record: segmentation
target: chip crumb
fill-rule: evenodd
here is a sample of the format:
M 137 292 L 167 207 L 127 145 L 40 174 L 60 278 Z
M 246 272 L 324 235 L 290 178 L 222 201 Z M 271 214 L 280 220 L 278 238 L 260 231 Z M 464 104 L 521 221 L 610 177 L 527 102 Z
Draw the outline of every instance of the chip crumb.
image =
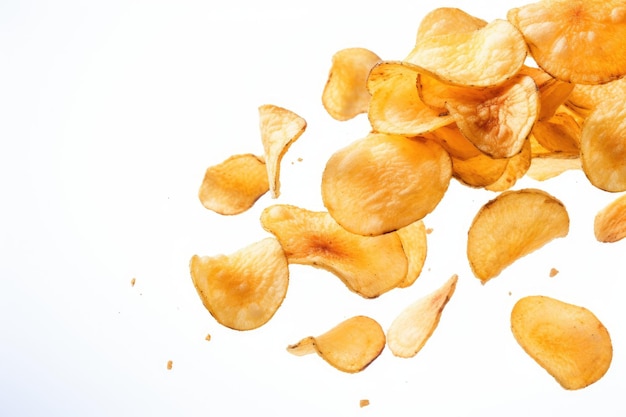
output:
M 508 295 L 511 296 L 512 294 L 511 290 L 510 292 L 509 290 Z
M 134 287 L 135 283 L 136 283 L 136 279 L 133 277 L 130 282 L 132 287 Z
M 427 228 L 426 231 L 427 234 L 431 234 L 433 232 L 433 228 Z
M 302 157 L 298 157 L 297 160 L 298 162 L 302 162 L 303 160 L 303 158 Z
M 370 401 L 367 399 L 361 399 L 359 403 L 360 407 L 362 408 L 370 405 Z
M 209 334 L 207 334 L 205 338 L 206 341 L 210 341 L 211 339 L 211 335 Z
M 170 370 L 171 370 L 173 366 L 173 362 L 172 360 L 168 360 L 167 365 L 167 369 Z
M 559 272 L 556 268 L 551 268 L 549 275 L 551 277 L 552 277 L 556 276 Z

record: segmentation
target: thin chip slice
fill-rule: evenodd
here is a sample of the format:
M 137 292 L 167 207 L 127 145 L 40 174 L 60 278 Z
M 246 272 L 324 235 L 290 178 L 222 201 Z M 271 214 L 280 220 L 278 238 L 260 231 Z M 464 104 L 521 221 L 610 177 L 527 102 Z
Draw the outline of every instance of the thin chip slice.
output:
M 544 181 L 557 176 L 569 170 L 575 170 L 582 169 L 580 157 L 576 155 L 560 154 L 553 153 L 532 156 L 531 164 L 526 174 L 529 177 L 538 181 Z
M 316 353 L 332 366 L 341 371 L 349 373 L 356 373 L 362 371 L 378 357 L 385 347 L 386 338 L 383 329 L 375 320 L 366 316 L 356 316 L 342 322 L 335 327 L 321 335 L 315 337 L 309 336 L 294 344 L 287 347 L 288 352 L 299 356 Z
M 193 255 L 190 264 L 191 277 L 198 293 L 205 307 L 220 324 L 236 330 L 250 330 L 262 326 L 271 319 L 284 300 L 289 282 L 289 273 L 287 259 L 278 241 L 273 238 L 267 238 L 250 245 L 230 255 L 220 255 L 212 257 Z
M 482 19 L 473 16 L 458 8 L 446 7 L 441 7 L 433 10 L 425 15 L 421 21 L 417 33 L 417 41 L 435 36 L 446 35 L 453 33 L 458 33 L 471 32 L 486 26 L 487 22 Z
M 289 205 L 275 205 L 267 208 L 262 212 L 261 221 L 263 228 L 275 235 L 282 247 L 290 263 L 309 265 L 327 270 L 339 277 L 350 290 L 366 298 L 374 298 L 398 286 L 407 276 L 408 262 L 402 240 L 395 232 L 373 237 L 358 235 L 349 232 L 337 224 L 327 212 L 316 212 Z
M 396 356 L 404 358 L 409 358 L 415 356 L 422 348 L 431 336 L 438 325 L 444 308 L 455 291 L 456 285 L 458 279 L 457 275 L 453 275 L 449 280 L 437 290 L 413 303 L 403 310 L 394 320 L 390 326 L 387 333 L 387 344 L 392 353 Z
M 367 112 L 371 95 L 367 89 L 366 84 L 369 72 L 381 59 L 373 52 L 364 48 L 348 48 L 339 51 L 332 57 L 332 64 L 327 81 L 322 94 L 322 102 L 329 115 L 337 120 L 343 121 L 351 119 L 359 114 Z
M 539 66 L 554 77 L 562 81 L 580 84 L 602 84 L 626 75 L 626 49 L 623 42 L 626 37 L 626 5 L 623 0 L 590 1 L 586 0 L 544 0 L 539 2 L 512 9 L 508 12 L 507 17 L 522 33 L 528 44 L 532 56 Z
M 590 85 L 576 84 L 567 99 L 566 106 L 574 111 L 579 116 L 586 117 L 601 103 L 607 100 L 613 100 L 613 97 L 626 97 L 626 76 L 619 79 L 604 84 L 594 85 Z
M 405 227 L 398 229 L 396 232 L 400 239 L 408 261 L 408 267 L 406 277 L 399 283 L 398 287 L 405 288 L 411 286 L 417 279 L 420 275 L 426 259 L 427 253 L 427 232 L 423 221 L 419 220 Z
M 269 186 L 266 167 L 262 159 L 252 154 L 233 155 L 221 163 L 207 169 L 202 183 L 200 187 L 198 195 L 202 205 L 208 209 L 224 215 L 234 215 L 244 212 L 253 206 L 256 201 L 269 190 Z
M 280 194 L 280 167 L 281 161 L 284 155 L 293 142 L 298 139 L 305 130 L 307 125 L 306 121 L 301 117 L 289 110 L 273 105 L 267 104 L 259 107 L 259 114 L 261 138 L 263 143 L 268 180 L 272 198 L 277 198 Z
M 560 106 L 564 104 L 576 85 L 558 80 L 539 68 L 523 66 L 519 73 L 532 77 L 538 89 L 541 104 L 539 113 L 538 120 L 546 120 L 552 117 Z
M 513 191 L 505 191 L 482 207 L 475 217 L 468 232 L 467 253 L 471 268 L 476 277 L 484 283 L 497 276 L 508 266 L 520 258 L 538 249 L 556 238 L 566 236 L 569 230 L 569 216 L 563 204 L 550 194 L 538 189 L 524 189 Z
M 479 87 L 496 86 L 513 77 L 523 65 L 527 52 L 525 41 L 521 34 L 512 24 L 505 20 L 497 19 L 480 29 L 470 32 L 455 33 L 424 38 L 419 39 L 411 53 L 405 58 L 406 62 L 416 65 L 423 71 L 444 82 L 457 85 Z
M 563 112 L 559 112 L 549 119 L 537 122 L 533 128 L 532 133 L 539 143 L 545 148 L 553 152 L 559 153 L 578 154 L 580 150 L 581 131 L 581 127 L 576 120 L 571 114 Z
M 421 219 L 436 207 L 447 190 L 452 174 L 450 159 L 447 152 L 437 143 L 420 138 L 409 139 L 401 136 L 380 134 L 371 134 L 366 137 L 356 141 L 333 154 L 328 160 L 322 178 L 322 197 L 324 204 L 331 215 L 342 227 L 353 233 L 372 236 L 394 231 Z
M 544 296 L 528 296 L 518 300 L 511 312 L 511 327 L 513 335 L 524 351 L 551 375 L 564 388 L 570 390 L 582 389 L 596 382 L 606 374 L 612 361 L 613 350 L 610 335 L 600 320 L 589 309 Z
M 506 167 L 501 176 L 495 181 L 485 186 L 485 189 L 492 191 L 499 192 L 505 191 L 509 189 L 520 179 L 527 173 L 530 167 L 532 159 L 531 145 L 529 140 L 525 140 L 522 151 L 507 160 Z
M 594 221 L 594 233 L 597 240 L 601 242 L 611 243 L 616 242 L 626 237 L 626 195 L 622 195 L 606 206 L 596 214 Z

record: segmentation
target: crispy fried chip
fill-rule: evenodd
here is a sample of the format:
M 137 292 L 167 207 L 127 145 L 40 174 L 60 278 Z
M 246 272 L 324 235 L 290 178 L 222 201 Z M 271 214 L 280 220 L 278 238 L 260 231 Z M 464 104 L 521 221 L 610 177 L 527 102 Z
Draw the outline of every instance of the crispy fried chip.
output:
M 512 9 L 508 13 L 507 17 L 522 33 L 528 44 L 532 56 L 539 66 L 554 77 L 563 81 L 581 84 L 601 84 L 621 77 L 626 74 L 626 49 L 623 42 L 626 37 L 626 4 L 621 0 L 592 1 L 582 0 L 544 0 L 539 2 Z
M 438 325 L 444 308 L 455 291 L 456 285 L 458 279 L 457 275 L 453 275 L 449 280 L 437 290 L 413 303 L 403 310 L 394 320 L 390 326 L 387 333 L 387 344 L 393 354 L 398 357 L 407 358 L 415 356 L 422 348 L 428 340 Z
M 204 305 L 213 317 L 224 326 L 237 330 L 250 330 L 260 327 L 270 320 L 280 306 L 286 294 L 289 278 L 288 261 L 278 241 L 273 238 L 267 238 L 250 245 L 230 255 L 221 255 L 212 257 L 193 255 L 190 264 L 191 278 Z
M 458 8 L 446 7 L 441 7 L 433 10 L 425 15 L 421 21 L 417 33 L 417 41 L 435 36 L 446 35 L 453 33 L 458 33 L 471 32 L 486 26 L 487 22 L 482 19 L 473 16 Z
M 574 390 L 583 388 L 597 381 L 605 375 L 612 361 L 612 343 L 608 331 L 595 315 L 588 309 L 545 296 L 530 296 L 520 299 L 515 305 L 511 313 L 511 327 L 514 337 L 527 354 L 549 373 L 565 389 Z
M 519 73 L 532 77 L 539 91 L 540 103 L 540 108 L 538 120 L 546 120 L 553 116 L 557 109 L 564 104 L 576 85 L 570 83 L 564 82 L 556 79 L 544 71 L 538 68 L 523 66 Z
M 470 32 L 455 33 L 424 38 L 419 39 L 411 53 L 405 58 L 406 62 L 416 65 L 423 71 L 446 83 L 465 86 L 485 87 L 498 85 L 514 76 L 522 66 L 526 57 L 527 51 L 524 39 L 518 30 L 506 20 L 497 19 L 480 29 Z
M 322 95 L 322 104 L 333 119 L 343 121 L 351 119 L 359 114 L 367 112 L 369 107 L 370 95 L 366 85 L 369 71 L 381 60 L 376 54 L 366 48 L 349 48 L 338 51 L 333 57 L 331 69 Z
M 578 116 L 586 117 L 601 103 L 607 100 L 612 100 L 617 96 L 626 98 L 626 77 L 619 78 L 621 79 L 598 85 L 590 85 L 576 84 L 567 99 L 565 103 L 567 107 L 575 112 Z
M 484 283 L 500 274 L 502 270 L 518 259 L 540 248 L 555 238 L 566 236 L 569 230 L 569 216 L 563 204 L 554 197 L 543 191 L 536 189 L 524 189 L 515 191 L 505 191 L 482 207 L 476 215 L 468 232 L 467 249 L 468 259 L 473 273 Z
M 269 190 L 268 178 L 265 163 L 257 156 L 250 154 L 233 155 L 223 162 L 207 169 L 198 194 L 201 203 L 208 209 L 224 215 L 232 215 L 241 213 L 251 208 L 258 199 Z
M 293 142 L 299 138 L 306 128 L 307 124 L 304 119 L 289 110 L 273 105 L 263 105 L 259 107 L 260 128 L 261 136 L 265 154 L 265 160 L 270 191 L 273 198 L 277 198 L 280 194 L 280 164 L 283 157 Z
M 422 219 L 397 230 L 396 232 L 400 239 L 408 261 L 408 268 L 406 278 L 397 286 L 404 288 L 412 285 L 420 275 L 426 259 L 427 253 L 427 235 L 425 226 Z
M 529 177 L 538 181 L 544 181 L 557 176 L 568 170 L 582 169 L 580 157 L 573 155 L 550 153 L 552 154 L 548 154 L 536 155 L 532 157 L 531 164 L 526 174 Z
M 609 243 L 618 241 L 626 237 L 626 195 L 622 195 L 606 206 L 596 214 L 594 221 L 594 233 L 597 241 Z
M 558 153 L 578 154 L 580 150 L 581 127 L 576 120 L 571 114 L 563 112 L 559 112 L 549 119 L 537 122 L 533 128 L 532 132 L 537 141 L 545 148 L 550 151 Z
M 529 140 L 525 140 L 522 151 L 507 160 L 505 169 L 500 177 L 495 181 L 485 186 L 487 190 L 499 192 L 510 189 L 513 185 L 527 173 L 530 167 L 532 159 L 531 145 Z
M 372 237 L 353 234 L 347 231 L 336 223 L 327 212 L 315 212 L 289 205 L 275 205 L 267 208 L 262 212 L 261 223 L 266 230 L 275 235 L 283 248 L 290 263 L 315 266 L 329 271 L 339 277 L 349 289 L 366 298 L 374 298 L 396 287 L 407 278 L 408 262 L 402 239 L 395 233 Z
M 362 371 L 379 356 L 385 345 L 386 339 L 383 329 L 375 320 L 365 316 L 356 316 L 342 322 L 332 329 L 317 337 L 310 336 L 293 345 L 287 347 L 288 352 L 300 356 L 315 352 L 331 365 L 340 371 L 354 373 Z
M 396 230 L 421 219 L 435 208 L 447 190 L 452 174 L 450 159 L 446 151 L 437 143 L 420 138 L 409 139 L 401 136 L 380 134 L 371 134 L 366 137 L 356 141 L 333 154 L 327 162 L 322 178 L 322 197 L 324 204 L 331 215 L 339 224 L 350 232 L 365 235 L 378 235 Z

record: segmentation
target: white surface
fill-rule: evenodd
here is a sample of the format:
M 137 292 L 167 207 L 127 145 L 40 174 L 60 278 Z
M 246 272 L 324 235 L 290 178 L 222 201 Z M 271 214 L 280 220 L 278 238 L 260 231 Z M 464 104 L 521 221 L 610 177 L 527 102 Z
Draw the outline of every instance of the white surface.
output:
M 626 242 L 604 245 L 593 240 L 593 215 L 616 196 L 592 188 L 580 171 L 543 183 L 524 181 L 514 187 L 536 186 L 553 193 L 565 203 L 571 217 L 570 235 L 521 260 L 483 287 L 471 274 L 465 255 L 465 235 L 475 212 L 495 194 L 453 184 L 441 204 L 425 221 L 433 229 L 425 271 L 414 286 L 367 301 L 350 292 L 332 274 L 306 267 L 291 266 L 291 286 L 284 304 L 269 324 L 255 331 L 240 333 L 220 327 L 201 305 L 188 274 L 190 255 L 230 253 L 267 235 L 257 221 L 261 209 L 272 203 L 290 203 L 321 210 L 319 184 L 324 163 L 335 149 L 367 134 L 366 116 L 344 123 L 333 121 L 322 109 L 320 98 L 333 52 L 352 45 L 369 48 L 385 59 L 401 59 L 410 51 L 420 17 L 437 6 L 456 6 L 485 19 L 504 18 L 508 9 L 523 2 L 349 1 L 295 3 L 286 1 L 243 2 L 163 1 L 58 2 L 6 0 L 0 3 L 0 269 L 0 414 L 4 416 L 189 416 L 266 414 L 316 416 L 476 416 L 623 415 L 626 409 L 621 398 L 625 374 L 624 279 L 623 254 Z M 590 308 L 608 327 L 614 343 L 614 362 L 603 380 L 581 391 L 566 392 L 519 348 L 510 333 L 508 318 L 514 301 L 526 294 L 545 294 Z M 387 349 L 366 371 L 351 376 L 335 370 L 315 355 L 295 358 L 284 349 L 304 336 L 319 334 L 351 315 L 368 314 L 386 327 L 405 305 L 437 287 L 454 272 L 461 276 L 457 290 L 432 338 L 414 359 L 395 359 Z M 196 196 L 205 169 L 235 153 L 260 152 L 257 107 L 265 103 L 282 105 L 305 117 L 310 127 L 283 159 L 282 196 L 274 201 L 266 194 L 249 213 L 225 218 L 202 208 Z M 370 399 L 371 406 L 359 409 L 359 399 Z M 555 278 L 547 277 L 552 266 L 561 271 Z

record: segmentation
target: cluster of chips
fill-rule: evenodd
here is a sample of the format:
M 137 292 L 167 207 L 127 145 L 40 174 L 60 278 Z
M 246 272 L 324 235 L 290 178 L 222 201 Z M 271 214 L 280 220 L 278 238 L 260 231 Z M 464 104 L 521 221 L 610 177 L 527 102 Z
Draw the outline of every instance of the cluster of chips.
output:
M 428 14 L 419 25 L 415 46 L 402 61 L 386 61 L 364 48 L 343 49 L 334 56 L 321 101 L 332 118 L 345 121 L 367 112 L 372 131 L 330 156 L 322 175 L 321 194 L 326 212 L 316 212 L 290 205 L 273 204 L 262 212 L 260 223 L 272 236 L 229 255 L 192 257 L 190 275 L 204 305 L 220 324 L 236 330 L 256 329 L 269 321 L 284 300 L 289 282 L 289 264 L 311 265 L 332 272 L 353 292 L 371 299 L 394 288 L 409 287 L 420 275 L 426 256 L 426 231 L 422 219 L 436 208 L 453 178 L 467 185 L 501 193 L 478 211 L 467 234 L 467 257 L 474 275 L 484 283 L 498 276 L 509 264 L 569 232 L 569 217 L 563 202 L 539 189 L 509 190 L 524 174 L 543 181 L 569 169 L 582 169 L 592 185 L 610 192 L 626 191 L 626 53 L 626 4 L 622 1 L 547 0 L 510 10 L 506 18 L 487 22 L 454 8 L 439 8 Z M 597 381 L 607 372 L 613 356 L 610 335 L 595 315 L 584 308 L 541 296 L 520 298 L 511 312 L 511 331 L 523 349 L 566 389 L 579 389 Z M 418 353 L 438 325 L 444 307 L 453 295 L 458 277 L 454 275 L 437 290 L 408 306 L 385 332 L 376 321 L 363 315 L 350 318 L 322 335 L 305 338 L 286 349 L 297 356 L 316 352 L 335 368 L 349 373 L 363 370 L 387 347 L 398 357 L 411 357 Z M 307 129 L 305 119 L 283 108 L 267 104 L 259 108 L 264 155 L 236 155 L 207 170 L 199 195 L 204 207 L 228 215 L 244 212 L 269 190 L 274 198 L 280 194 L 280 163 L 287 149 Z M 626 197 L 621 197 L 598 214 L 594 223 L 597 240 L 611 243 L 626 237 Z

